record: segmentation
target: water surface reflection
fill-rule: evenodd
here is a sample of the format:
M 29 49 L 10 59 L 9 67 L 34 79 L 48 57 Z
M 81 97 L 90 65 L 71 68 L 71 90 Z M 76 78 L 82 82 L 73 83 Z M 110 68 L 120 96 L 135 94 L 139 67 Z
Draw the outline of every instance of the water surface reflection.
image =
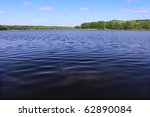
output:
M 2 99 L 150 99 L 150 37 L 150 31 L 80 31 L 74 30 L 70 31 L 64 30 L 54 30 L 52 31 L 0 31 L 0 72 Z

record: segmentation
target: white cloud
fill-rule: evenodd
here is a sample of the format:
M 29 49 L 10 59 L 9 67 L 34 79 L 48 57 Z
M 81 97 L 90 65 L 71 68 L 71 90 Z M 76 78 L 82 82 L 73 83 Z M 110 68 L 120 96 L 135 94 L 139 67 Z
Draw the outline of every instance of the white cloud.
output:
M 138 7 L 140 8 L 132 9 L 120 9 L 120 12 L 125 13 L 146 13 L 150 12 L 150 9 L 149 9 L 145 7 Z
M 82 11 L 89 11 L 91 9 L 87 7 L 80 7 L 79 10 Z
M 139 2 L 139 0 L 127 0 L 127 2 L 131 3 L 135 2 Z
M 143 7 L 141 7 L 136 9 L 135 8 L 134 13 L 145 13 L 149 12 L 149 10 Z
M 42 6 L 44 7 L 40 7 L 39 10 L 45 11 L 49 11 L 53 10 L 53 7 L 49 6 Z
M 130 9 L 126 9 L 122 8 L 124 9 L 120 9 L 120 12 L 127 13 L 133 11 Z
M 12 12 L 8 10 L 1 10 L 0 8 L 0 14 L 8 14 Z
M 32 4 L 32 2 L 24 1 L 23 4 L 25 6 L 31 6 Z

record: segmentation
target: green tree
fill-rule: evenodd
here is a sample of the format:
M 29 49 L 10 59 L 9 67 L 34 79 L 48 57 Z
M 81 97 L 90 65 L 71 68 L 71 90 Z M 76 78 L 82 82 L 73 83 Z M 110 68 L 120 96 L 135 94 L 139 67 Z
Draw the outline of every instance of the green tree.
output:
M 107 29 L 122 30 L 150 30 L 150 20 L 148 19 L 144 20 L 129 20 L 125 21 L 119 20 L 114 20 L 105 22 L 103 21 L 94 22 L 81 24 L 81 28 L 84 29 L 103 29 L 101 30 Z
M 7 27 L 0 25 L 0 30 L 7 30 Z

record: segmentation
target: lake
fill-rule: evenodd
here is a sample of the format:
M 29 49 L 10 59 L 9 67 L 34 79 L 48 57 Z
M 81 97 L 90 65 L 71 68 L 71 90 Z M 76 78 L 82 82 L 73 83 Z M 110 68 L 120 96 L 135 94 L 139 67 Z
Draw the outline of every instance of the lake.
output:
M 1 99 L 41 99 L 39 100 L 48 99 L 114 99 L 150 99 L 150 31 L 116 31 L 84 30 L 34 30 L 28 31 L 0 31 L 0 67 Z

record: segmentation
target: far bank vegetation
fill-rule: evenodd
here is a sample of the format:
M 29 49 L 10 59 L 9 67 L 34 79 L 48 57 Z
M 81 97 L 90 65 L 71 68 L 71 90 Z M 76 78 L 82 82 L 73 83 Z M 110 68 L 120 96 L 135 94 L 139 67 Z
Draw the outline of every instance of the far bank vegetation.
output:
M 150 20 L 146 19 L 148 20 L 126 20 L 128 21 L 118 20 L 106 21 L 90 22 L 81 24 L 81 29 L 93 29 L 108 30 L 150 30 Z
M 106 21 L 90 22 L 85 23 L 81 24 L 81 26 L 70 27 L 60 26 L 28 26 L 12 25 L 0 25 L 0 30 L 60 30 L 58 29 L 64 30 L 77 29 L 96 30 L 94 29 L 99 30 L 150 30 L 150 19 L 147 19 L 143 20 L 118 20 Z

